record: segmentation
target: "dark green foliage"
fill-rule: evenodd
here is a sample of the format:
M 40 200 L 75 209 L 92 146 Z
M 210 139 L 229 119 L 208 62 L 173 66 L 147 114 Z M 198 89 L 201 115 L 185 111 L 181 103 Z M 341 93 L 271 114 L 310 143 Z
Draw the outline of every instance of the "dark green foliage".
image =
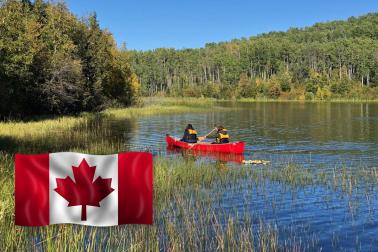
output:
M 161 48 L 148 51 L 131 51 L 131 58 L 132 66 L 140 78 L 144 95 L 151 95 L 169 90 L 174 90 L 182 96 L 181 89 L 189 84 L 193 89 L 202 90 L 202 96 L 214 97 L 214 92 L 209 92 L 208 85 L 216 84 L 221 89 L 225 87 L 233 87 L 232 97 L 250 97 L 261 96 L 272 97 L 295 94 L 304 99 L 306 92 L 310 92 L 315 96 L 319 89 L 322 98 L 330 89 L 333 94 L 346 96 L 356 87 L 370 88 L 378 85 L 378 13 L 373 13 L 357 18 L 351 18 L 345 21 L 339 21 L 315 24 L 314 26 L 302 29 L 291 29 L 286 32 L 273 32 L 246 39 L 234 40 L 229 42 L 213 43 L 206 44 L 205 48 L 176 50 Z M 278 86 L 272 87 L 268 83 L 272 78 Z M 256 80 L 265 84 L 255 86 L 251 85 Z
M 81 21 L 71 14 L 63 3 L 48 3 L 41 0 L 28 1 L 6 0 L 0 6 L 0 101 L 0 117 L 9 117 L 37 114 L 57 114 L 76 113 L 84 110 L 88 111 L 99 110 L 112 101 L 125 105 L 130 104 L 135 94 L 133 86 L 137 86 L 128 62 L 128 57 L 123 56 L 127 53 L 117 49 L 111 34 L 100 29 L 95 15 L 90 16 L 86 21 Z
M 335 94 L 339 94 L 343 95 L 349 92 L 352 86 L 352 82 L 346 79 L 341 79 L 343 80 L 339 80 L 332 82 L 331 87 L 331 91 Z
M 305 100 L 313 100 L 315 98 L 314 93 L 310 92 L 306 92 L 305 95 Z
M 316 84 L 313 80 L 307 80 L 305 86 L 305 91 L 309 93 L 315 94 L 318 88 L 317 82 Z
M 291 77 L 289 73 L 285 73 L 281 75 L 280 74 L 279 79 L 280 87 L 281 91 L 285 92 L 289 92 L 291 89 L 291 85 L 292 81 Z

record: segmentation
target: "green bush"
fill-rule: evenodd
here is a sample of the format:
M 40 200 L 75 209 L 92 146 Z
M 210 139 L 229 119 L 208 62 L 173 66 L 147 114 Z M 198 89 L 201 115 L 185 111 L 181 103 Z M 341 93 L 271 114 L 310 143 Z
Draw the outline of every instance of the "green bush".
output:
M 318 87 L 316 94 L 316 98 L 322 100 L 327 100 L 331 98 L 332 94 L 328 87 L 322 87 L 324 88 Z
M 288 82 L 281 82 L 280 85 L 281 90 L 284 92 L 289 92 L 291 89 L 290 83 Z
M 341 81 L 336 81 L 331 84 L 331 89 L 332 93 L 339 94 L 344 94 L 348 93 L 351 87 L 350 81 L 348 80 L 339 80 Z
M 315 82 L 311 80 L 307 80 L 305 84 L 305 91 L 309 93 L 315 94 L 317 92 L 318 86 Z
M 240 97 L 247 98 L 255 98 L 257 94 L 258 91 L 255 84 L 252 82 L 247 85 L 242 87 L 238 87 L 238 94 Z
M 209 82 L 202 87 L 201 92 L 203 96 L 211 98 L 220 98 L 220 84 L 217 84 Z
M 228 85 L 223 85 L 220 90 L 220 98 L 223 99 L 235 99 L 238 94 L 238 90 L 236 90 L 234 86 Z
M 196 86 L 187 86 L 183 88 L 182 93 L 184 97 L 200 97 L 201 95 L 201 93 Z
M 306 92 L 305 95 L 305 100 L 314 100 L 315 96 L 314 97 L 314 93 L 310 92 Z
M 292 78 L 289 73 L 285 73 L 281 75 L 280 75 L 278 79 L 280 84 L 281 91 L 285 92 L 289 92 L 291 89 Z

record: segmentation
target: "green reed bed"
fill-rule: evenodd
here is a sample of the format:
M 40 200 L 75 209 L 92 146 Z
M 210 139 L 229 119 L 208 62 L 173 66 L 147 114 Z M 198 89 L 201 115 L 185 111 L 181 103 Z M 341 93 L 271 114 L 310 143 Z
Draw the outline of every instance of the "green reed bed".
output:
M 269 165 L 265 166 L 252 166 L 249 177 L 256 183 L 262 182 L 266 179 L 288 185 L 295 186 L 322 185 L 326 186 L 335 190 L 341 190 L 345 192 L 351 192 L 357 186 L 364 185 L 364 187 L 374 186 L 378 185 L 378 167 L 352 167 L 342 166 L 329 169 L 320 168 L 307 168 L 294 163 L 288 163 L 280 166 L 273 166 Z
M 248 169 L 226 169 L 204 164 L 198 165 L 192 162 L 187 163 L 182 160 L 173 161 L 168 159 L 156 158 L 154 165 L 154 206 L 155 222 L 153 226 L 134 225 L 104 228 L 97 228 L 73 225 L 57 225 L 37 228 L 19 227 L 14 225 L 13 171 L 13 157 L 8 154 L 2 154 L 0 170 L 2 174 L 2 179 L 0 225 L 0 247 L 11 252 L 16 249 L 23 250 L 45 250 L 49 251 L 62 250 L 75 250 L 109 249 L 137 251 L 146 250 L 156 251 L 169 249 L 177 251 L 214 249 L 227 250 L 233 249 L 270 250 L 278 247 L 276 230 L 270 226 L 261 222 L 258 230 L 254 230 L 247 215 L 245 221 L 236 223 L 231 215 L 227 217 L 219 217 L 217 213 L 212 206 L 211 199 L 203 191 L 216 185 L 224 189 L 244 178 L 247 173 Z
M 116 227 L 100 228 L 72 225 L 55 225 L 47 227 L 36 228 L 18 227 L 14 225 L 13 166 L 13 157 L 9 154 L 2 153 L 0 163 L 1 180 L 2 188 L 0 196 L 0 247 L 11 252 L 16 249 L 23 250 L 45 250 L 49 251 L 62 250 L 77 250 L 81 251 L 97 249 L 131 251 L 159 250 L 186 251 L 212 250 L 229 251 L 245 250 L 254 251 L 274 251 L 278 250 L 301 251 L 304 247 L 309 245 L 300 240 L 291 239 L 280 243 L 278 229 L 270 223 L 265 222 L 262 215 L 258 224 L 254 223 L 250 215 L 246 214 L 240 216 L 238 211 L 224 212 L 220 209 L 214 207 L 221 196 L 215 192 L 236 192 L 246 183 L 256 187 L 263 186 L 266 180 L 278 182 L 293 187 L 299 187 L 317 184 L 330 185 L 341 189 L 351 181 L 352 185 L 367 182 L 374 186 L 378 183 L 377 168 L 362 169 L 357 173 L 351 169 L 342 168 L 333 174 L 324 176 L 303 168 L 289 164 L 285 167 L 279 168 L 271 166 L 229 166 L 222 164 L 215 164 L 203 163 L 181 159 L 171 159 L 156 157 L 154 161 L 154 226 L 130 225 Z M 316 243 L 315 236 L 311 242 Z

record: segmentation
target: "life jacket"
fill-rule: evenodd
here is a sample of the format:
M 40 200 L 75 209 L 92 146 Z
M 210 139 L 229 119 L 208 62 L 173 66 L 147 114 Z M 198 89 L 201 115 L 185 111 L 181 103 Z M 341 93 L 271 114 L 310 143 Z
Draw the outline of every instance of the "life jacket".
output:
M 191 135 L 194 135 L 192 134 L 197 135 L 197 131 L 193 129 L 188 129 L 188 133 Z
M 187 133 L 185 141 L 186 140 L 190 140 L 197 141 L 197 131 L 193 129 L 187 129 L 188 135 Z
M 230 138 L 227 132 L 227 129 L 224 129 L 219 132 L 218 133 L 216 140 L 217 143 L 229 143 L 229 138 Z

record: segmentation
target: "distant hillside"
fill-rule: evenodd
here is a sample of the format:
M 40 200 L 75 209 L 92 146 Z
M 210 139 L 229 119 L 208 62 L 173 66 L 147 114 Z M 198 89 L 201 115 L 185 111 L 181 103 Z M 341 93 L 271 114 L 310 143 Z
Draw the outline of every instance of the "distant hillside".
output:
M 297 91 L 297 95 L 320 96 L 350 96 L 351 91 L 356 91 L 357 87 L 373 87 L 378 85 L 378 13 L 372 13 L 359 17 L 352 17 L 345 21 L 336 21 L 316 24 L 306 28 L 293 28 L 285 32 L 272 32 L 244 39 L 236 39 L 229 42 L 209 43 L 203 48 L 197 49 L 185 49 L 179 50 L 167 48 L 163 48 L 147 51 L 132 51 L 131 56 L 132 66 L 139 78 L 145 95 L 151 95 L 158 92 L 162 92 L 172 95 L 227 97 L 246 97 L 267 96 L 276 97 L 286 93 Z

